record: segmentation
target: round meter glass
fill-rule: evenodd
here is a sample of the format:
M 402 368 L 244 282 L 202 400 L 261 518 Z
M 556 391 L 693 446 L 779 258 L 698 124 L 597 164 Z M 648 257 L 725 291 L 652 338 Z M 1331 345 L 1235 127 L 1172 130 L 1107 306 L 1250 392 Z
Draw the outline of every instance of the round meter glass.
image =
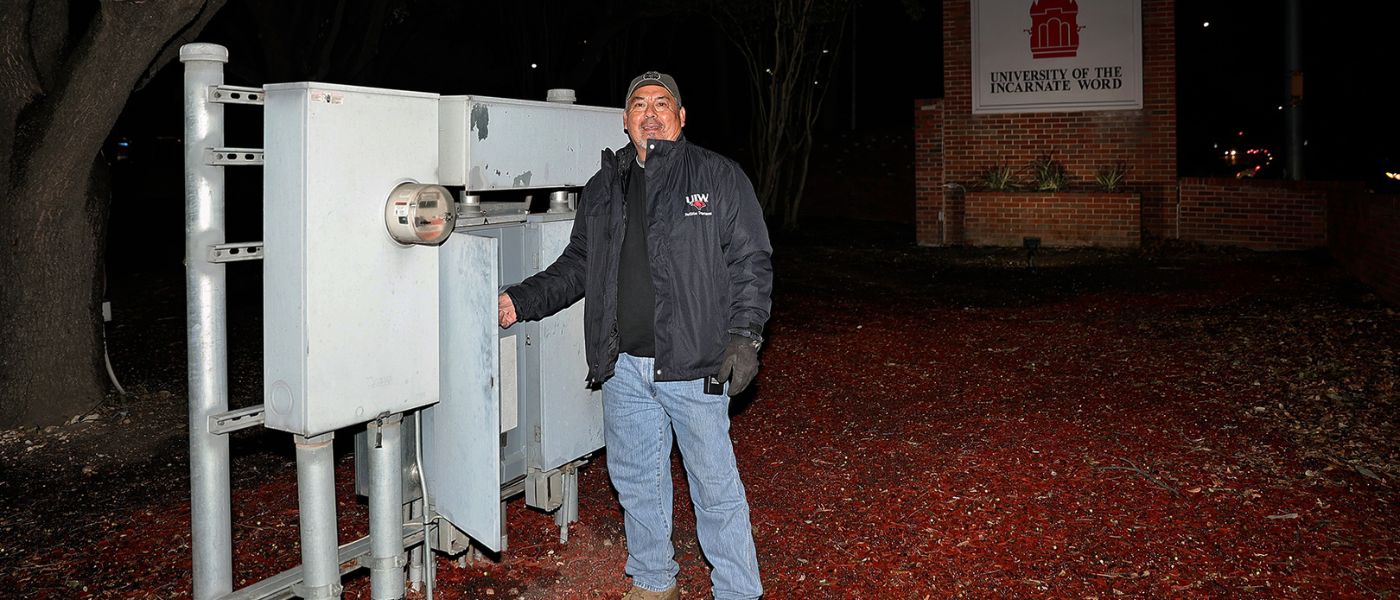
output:
M 385 209 L 386 226 L 391 237 L 397 242 L 404 244 L 437 245 L 445 241 L 452 231 L 456 215 L 450 192 L 441 186 L 430 184 L 404 183 L 397 186 L 389 196 Z

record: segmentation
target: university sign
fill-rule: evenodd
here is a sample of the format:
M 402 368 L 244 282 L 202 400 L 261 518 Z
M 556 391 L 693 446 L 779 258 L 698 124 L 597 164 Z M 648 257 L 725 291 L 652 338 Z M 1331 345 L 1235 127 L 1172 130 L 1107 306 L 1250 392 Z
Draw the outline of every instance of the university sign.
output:
M 1141 0 L 972 0 L 972 110 L 973 114 L 1142 109 L 1142 69 Z

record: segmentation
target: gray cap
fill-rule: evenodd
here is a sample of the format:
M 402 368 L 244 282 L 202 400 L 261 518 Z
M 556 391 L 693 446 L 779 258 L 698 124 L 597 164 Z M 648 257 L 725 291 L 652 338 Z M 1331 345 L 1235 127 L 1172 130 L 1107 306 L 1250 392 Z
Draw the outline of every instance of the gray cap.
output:
M 634 92 L 640 87 L 648 85 L 657 85 L 666 89 L 672 96 L 675 100 L 678 107 L 682 105 L 682 102 L 675 79 L 670 75 L 654 71 L 648 71 L 633 79 L 627 90 L 624 100 L 624 105 L 629 103 Z

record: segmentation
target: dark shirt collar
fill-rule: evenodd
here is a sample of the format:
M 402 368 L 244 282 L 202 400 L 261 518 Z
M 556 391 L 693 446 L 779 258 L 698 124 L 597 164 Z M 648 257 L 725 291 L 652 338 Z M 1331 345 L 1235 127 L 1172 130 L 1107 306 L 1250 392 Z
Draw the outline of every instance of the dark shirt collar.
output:
M 666 157 L 672 154 L 686 142 L 683 132 L 680 137 L 675 141 L 663 140 L 648 140 L 647 163 L 652 163 L 653 159 L 658 159 L 664 161 Z M 627 149 L 635 161 L 636 151 L 635 146 L 629 143 Z

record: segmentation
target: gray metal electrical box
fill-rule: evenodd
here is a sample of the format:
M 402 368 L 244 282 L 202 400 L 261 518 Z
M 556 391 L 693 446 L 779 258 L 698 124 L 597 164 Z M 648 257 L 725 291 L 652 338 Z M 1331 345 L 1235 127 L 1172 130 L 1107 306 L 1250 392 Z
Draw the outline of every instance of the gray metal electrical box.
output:
M 517 188 L 557 188 L 582 186 L 598 170 L 600 151 L 614 140 L 625 142 L 621 109 L 477 96 L 443 96 L 441 100 L 441 185 L 463 186 L 472 192 Z
M 401 246 L 389 238 L 384 219 L 385 202 L 396 185 L 407 181 L 434 183 L 438 174 L 438 95 L 303 82 L 266 86 L 264 138 L 267 160 L 264 176 L 264 359 L 266 427 L 309 436 L 372 420 L 382 414 L 403 412 L 438 402 L 439 248 L 427 246 Z
M 410 443 L 403 452 L 412 463 L 421 457 L 431 510 L 489 549 L 504 549 L 501 498 L 524 491 L 530 505 L 552 511 L 576 500 L 576 467 L 604 445 L 600 393 L 586 385 L 581 302 L 545 319 L 500 330 L 496 320 L 497 292 L 549 266 L 568 245 L 574 212 L 525 215 L 517 208 L 464 211 L 451 235 L 438 245 L 402 245 L 391 238 L 385 218 L 418 218 L 398 214 L 393 189 L 406 182 L 456 187 L 454 193 L 507 189 L 577 190 L 598 170 L 600 150 L 625 144 L 621 109 L 467 96 L 443 97 L 433 94 L 303 82 L 265 86 L 264 261 L 264 342 L 266 426 L 310 437 L 396 413 L 409 413 L 409 429 L 422 435 L 422 457 Z M 576 517 L 576 505 L 558 513 L 563 525 Z M 422 497 L 410 477 L 404 501 Z M 366 447 L 362 429 L 356 446 Z
M 528 446 L 526 468 L 548 472 L 604 446 L 601 392 L 586 385 L 588 367 L 584 351 L 583 322 L 584 300 L 579 302 L 539 322 L 526 324 L 532 338 L 539 341 L 527 346 L 522 367 L 530 397 L 539 399 L 529 404 L 539 407 L 526 415 L 526 423 L 538 442 Z M 543 270 L 562 254 L 569 241 L 573 220 L 571 214 L 532 214 L 524 227 L 530 274 Z

